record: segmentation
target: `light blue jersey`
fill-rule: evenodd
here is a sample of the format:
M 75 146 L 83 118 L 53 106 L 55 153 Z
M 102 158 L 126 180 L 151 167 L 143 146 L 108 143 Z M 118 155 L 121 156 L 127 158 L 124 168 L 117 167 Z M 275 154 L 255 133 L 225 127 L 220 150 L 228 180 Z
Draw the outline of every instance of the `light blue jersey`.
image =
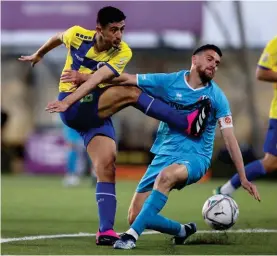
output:
M 227 98 L 223 92 L 214 81 L 211 81 L 208 86 L 194 90 L 186 81 L 185 76 L 189 74 L 189 70 L 184 70 L 179 72 L 166 74 L 167 73 L 145 74 L 141 74 L 137 75 L 137 82 L 139 87 L 145 92 L 156 98 L 161 99 L 182 112 L 189 111 L 181 109 L 185 106 L 195 103 L 203 96 L 207 96 L 211 100 L 212 108 L 212 112 L 208 120 L 208 124 L 204 132 L 200 138 L 195 138 L 189 137 L 168 126 L 165 122 L 160 123 L 156 139 L 151 149 L 151 152 L 157 155 L 162 155 L 173 156 L 178 158 L 185 154 L 195 155 L 193 156 L 199 155 L 209 166 L 212 155 L 216 126 L 219 118 L 231 115 L 229 104 Z
M 170 127 L 164 122 L 160 123 L 155 142 L 150 151 L 156 155 L 146 172 L 139 183 L 136 192 L 141 193 L 152 190 L 156 178 L 161 171 L 168 166 L 174 164 L 179 164 L 187 166 L 188 176 L 187 181 L 183 184 L 179 184 L 174 188 L 181 189 L 187 185 L 193 184 L 203 177 L 210 165 L 213 149 L 214 139 L 217 122 L 219 118 L 231 115 L 229 104 L 227 98 L 223 92 L 213 80 L 205 87 L 197 89 L 193 89 L 186 81 L 185 76 L 189 74 L 188 70 L 167 74 L 163 73 L 157 74 L 147 74 L 137 75 L 137 85 L 145 92 L 156 98 L 161 99 L 177 109 L 182 113 L 185 113 L 192 110 L 187 110 L 187 106 L 195 103 L 205 95 L 210 99 L 212 106 L 212 110 L 205 130 L 200 138 L 195 138 L 189 137 Z

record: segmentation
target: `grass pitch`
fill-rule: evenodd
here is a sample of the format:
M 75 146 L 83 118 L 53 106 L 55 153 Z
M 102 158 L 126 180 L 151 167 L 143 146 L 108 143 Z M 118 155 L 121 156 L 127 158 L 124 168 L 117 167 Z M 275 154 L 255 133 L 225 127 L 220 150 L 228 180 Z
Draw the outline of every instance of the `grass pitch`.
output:
M 273 232 L 247 233 L 199 233 L 192 236 L 184 246 L 173 246 L 169 236 L 161 234 L 153 234 L 143 235 L 137 243 L 137 248 L 130 251 L 115 250 L 110 247 L 99 247 L 95 245 L 95 238 L 93 234 L 97 232 L 98 222 L 97 211 L 94 194 L 95 190 L 92 186 L 89 179 L 85 179 L 79 188 L 65 188 L 61 186 L 61 178 L 57 177 L 7 176 L 2 176 L 2 223 L 1 227 L 2 239 L 9 238 L 20 238 L 33 235 L 35 240 L 23 240 L 1 243 L 1 254 L 12 255 L 40 255 L 53 254 L 58 255 L 65 254 L 70 255 L 117 254 L 124 255 L 145 254 L 149 255 L 176 254 L 221 254 L 277 254 L 277 182 L 256 182 L 262 198 L 261 204 L 257 202 L 241 189 L 233 196 L 239 206 L 240 214 L 237 222 L 233 228 L 234 230 L 257 229 L 273 230 Z M 198 230 L 210 230 L 203 221 L 201 211 L 204 202 L 211 194 L 211 190 L 224 181 L 213 181 L 202 184 L 196 184 L 188 187 L 181 191 L 172 191 L 168 203 L 162 213 L 165 216 L 184 223 L 191 221 L 197 222 Z M 129 204 L 136 186 L 136 182 L 118 182 L 117 189 L 118 206 L 115 229 L 119 232 L 123 232 L 128 228 L 127 219 L 127 212 Z M 39 239 L 35 236 L 49 235 L 60 235 L 62 234 L 75 234 L 76 237 L 49 238 Z M 78 236 L 79 232 L 90 233 Z

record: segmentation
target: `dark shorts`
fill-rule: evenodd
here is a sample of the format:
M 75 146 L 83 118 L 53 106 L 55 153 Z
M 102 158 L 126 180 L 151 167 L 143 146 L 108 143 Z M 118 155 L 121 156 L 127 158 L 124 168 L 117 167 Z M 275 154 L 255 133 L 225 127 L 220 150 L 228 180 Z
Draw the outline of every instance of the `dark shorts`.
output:
M 265 153 L 269 153 L 275 156 L 277 156 L 277 119 L 270 119 L 269 121 L 269 125 L 265 141 L 264 146 L 264 151 Z
M 70 106 L 67 111 L 60 113 L 60 116 L 64 124 L 72 128 L 78 132 L 83 138 L 85 147 L 86 147 L 92 138 L 97 135 L 101 135 L 106 136 L 114 140 L 115 140 L 115 132 L 111 118 L 101 119 L 98 116 L 98 104 L 99 98 L 103 90 L 97 89 L 92 93 L 88 95 L 79 101 Z M 58 98 L 60 100 L 64 99 L 71 92 L 60 92 Z

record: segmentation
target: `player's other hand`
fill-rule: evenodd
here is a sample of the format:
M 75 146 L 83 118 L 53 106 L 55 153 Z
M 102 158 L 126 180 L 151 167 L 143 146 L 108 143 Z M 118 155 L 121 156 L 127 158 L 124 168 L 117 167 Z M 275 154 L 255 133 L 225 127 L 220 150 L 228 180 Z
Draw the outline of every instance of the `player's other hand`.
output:
M 82 75 L 82 74 L 77 71 L 73 70 L 64 70 L 61 76 L 61 82 L 68 83 L 72 83 L 72 87 L 71 85 L 70 90 L 77 87 L 83 82 Z
M 256 200 L 261 201 L 259 193 L 255 185 L 250 182 L 246 179 L 244 180 L 242 180 L 241 183 L 242 187 L 249 192 L 249 194 L 253 196 Z
M 33 55 L 27 56 L 22 56 L 19 58 L 17 59 L 20 61 L 26 62 L 30 62 L 32 67 L 34 67 L 36 63 L 37 63 L 42 59 L 42 55 L 41 57 L 38 53 L 34 53 Z
M 48 103 L 47 107 L 44 109 L 50 113 L 54 113 L 65 112 L 69 107 L 69 106 L 66 102 L 62 101 L 56 101 Z

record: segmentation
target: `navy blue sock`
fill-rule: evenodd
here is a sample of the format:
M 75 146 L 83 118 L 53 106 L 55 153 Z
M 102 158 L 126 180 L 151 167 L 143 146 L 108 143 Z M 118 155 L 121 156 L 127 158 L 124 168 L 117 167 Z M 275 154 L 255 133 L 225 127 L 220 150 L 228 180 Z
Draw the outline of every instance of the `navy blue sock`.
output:
M 182 114 L 164 102 L 158 99 L 156 99 L 143 92 L 142 92 L 138 99 L 137 103 L 136 103 L 135 107 L 140 110 L 145 114 L 149 116 L 159 120 L 167 123 L 173 127 L 182 131 L 183 132 L 187 129 L 189 125 L 187 120 L 186 115 Z
M 98 182 L 96 185 L 96 198 L 98 206 L 99 223 L 99 228 L 100 232 L 103 232 L 108 230 L 113 229 L 115 217 L 116 209 L 116 202 L 115 185 L 114 183 L 102 182 Z
M 257 160 L 245 166 L 245 170 L 247 179 L 250 181 L 251 181 L 257 178 L 266 174 L 266 172 L 260 160 Z M 241 186 L 241 184 L 238 173 L 237 175 L 236 173 L 231 179 L 231 183 L 234 188 L 237 188 Z

